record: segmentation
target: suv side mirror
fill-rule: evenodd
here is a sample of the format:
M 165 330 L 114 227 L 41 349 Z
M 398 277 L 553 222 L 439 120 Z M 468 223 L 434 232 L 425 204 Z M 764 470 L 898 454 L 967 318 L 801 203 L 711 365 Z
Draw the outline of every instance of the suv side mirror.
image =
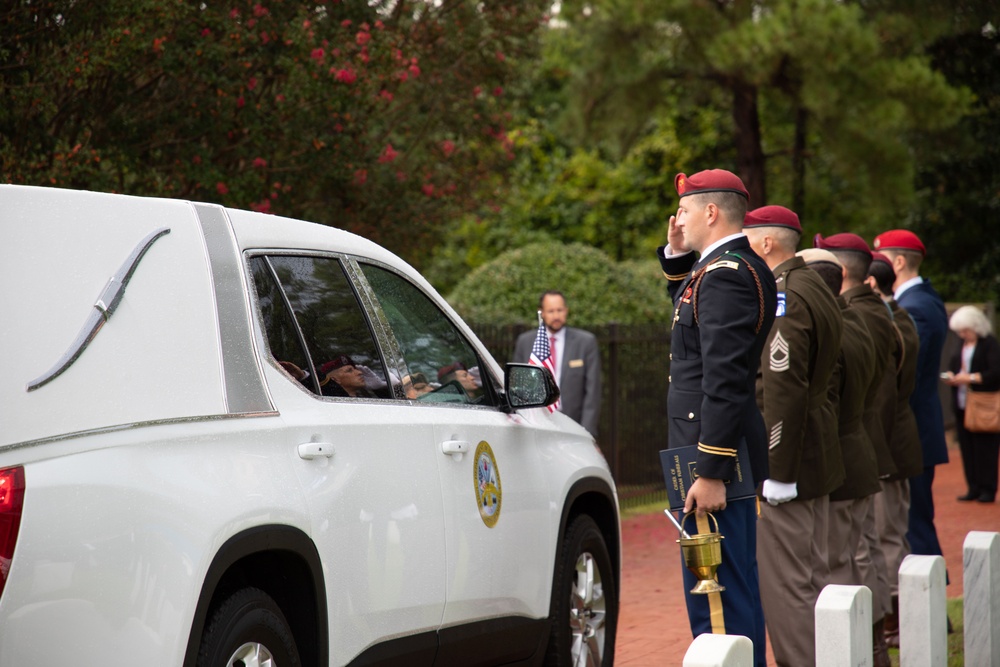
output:
M 508 404 L 511 410 L 516 410 L 522 408 L 543 407 L 551 405 L 559 399 L 560 391 L 550 371 L 544 367 L 526 364 L 508 363 L 505 370 L 504 388 Z

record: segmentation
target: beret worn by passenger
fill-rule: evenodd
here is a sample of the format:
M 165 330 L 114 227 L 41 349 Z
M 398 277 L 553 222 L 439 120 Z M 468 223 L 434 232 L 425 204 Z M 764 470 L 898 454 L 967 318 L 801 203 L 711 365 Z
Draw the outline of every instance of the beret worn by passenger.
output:
M 828 250 L 817 248 L 808 248 L 797 252 L 796 255 L 803 258 L 807 265 L 819 262 L 827 262 L 835 265 L 841 267 L 841 263 L 833 253 Z
M 874 248 L 879 251 L 892 250 L 914 251 L 919 252 L 922 256 L 926 256 L 926 249 L 923 243 L 917 235 L 909 230 L 901 229 L 895 229 L 883 233 L 874 238 Z
M 356 366 L 356 365 L 351 358 L 345 355 L 340 355 L 333 360 L 326 362 L 320 366 L 319 371 L 320 375 L 324 376 L 333 370 L 349 365 Z
M 824 239 L 821 234 L 817 234 L 814 238 L 814 247 L 833 251 L 855 251 L 871 257 L 871 251 L 864 239 L 857 235 L 852 233 L 841 233 L 830 236 Z
M 882 253 L 877 251 L 873 251 L 872 256 L 873 262 L 876 261 L 887 263 L 891 268 L 892 262 L 889 257 Z
M 458 370 L 462 370 L 466 369 L 465 365 L 457 361 L 453 363 L 443 367 L 438 370 L 438 380 L 442 382 L 444 378 Z
M 782 206 L 774 205 L 769 205 L 751 211 L 746 214 L 743 224 L 744 228 L 763 227 L 768 226 L 789 228 L 801 233 L 802 230 L 799 218 L 796 213 Z
M 731 192 L 741 195 L 749 200 L 749 194 L 740 178 L 731 172 L 720 169 L 711 169 L 698 172 L 690 176 L 680 173 L 675 176 L 675 188 L 680 198 L 689 195 L 712 192 Z

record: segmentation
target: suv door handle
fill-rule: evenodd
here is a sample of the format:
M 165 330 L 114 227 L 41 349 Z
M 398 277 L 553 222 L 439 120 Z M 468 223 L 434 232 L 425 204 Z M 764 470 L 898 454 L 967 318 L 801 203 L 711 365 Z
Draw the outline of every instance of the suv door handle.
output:
M 335 454 L 332 443 L 318 442 L 301 443 L 297 448 L 298 454 L 302 459 L 309 460 L 320 458 L 330 458 Z
M 442 452 L 451 456 L 455 461 L 462 461 L 463 455 L 469 451 L 470 446 L 467 441 L 453 440 L 447 440 L 442 442 Z

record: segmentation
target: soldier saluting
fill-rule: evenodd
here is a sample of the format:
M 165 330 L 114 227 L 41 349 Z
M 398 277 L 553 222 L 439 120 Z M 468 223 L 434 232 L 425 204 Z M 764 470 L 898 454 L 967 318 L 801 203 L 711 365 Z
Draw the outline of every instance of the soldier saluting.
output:
M 767 478 L 768 448 L 763 419 L 755 401 L 755 381 L 763 347 L 774 319 L 777 304 L 774 274 L 753 250 L 741 229 L 750 198 L 742 181 L 729 171 L 715 169 L 675 177 L 675 187 L 680 198 L 677 214 L 669 219 L 667 245 L 657 250 L 673 303 L 668 421 L 670 447 L 697 445 L 697 479 L 687 492 L 685 512 L 697 509 L 698 533 L 711 530 L 705 512 L 712 512 L 725 539 L 722 543 L 723 558 L 716 576 L 726 592 L 694 596 L 686 592 L 688 613 L 693 635 L 709 632 L 748 636 L 754 643 L 755 665 L 765 667 L 765 631 L 756 564 L 756 503 L 753 498 L 726 502 L 726 482 L 734 478 L 738 451 L 742 448 L 748 452 L 754 481 Z M 693 576 L 685 570 L 685 592 L 695 584 Z

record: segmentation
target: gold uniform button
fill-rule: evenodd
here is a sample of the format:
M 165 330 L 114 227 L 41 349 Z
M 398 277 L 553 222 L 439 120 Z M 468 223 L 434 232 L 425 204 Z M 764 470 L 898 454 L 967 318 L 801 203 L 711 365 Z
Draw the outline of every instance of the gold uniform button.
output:
M 695 415 L 692 411 L 688 414 L 688 418 L 689 420 L 694 419 Z
M 672 353 L 669 353 L 668 356 L 668 360 L 672 361 Z

